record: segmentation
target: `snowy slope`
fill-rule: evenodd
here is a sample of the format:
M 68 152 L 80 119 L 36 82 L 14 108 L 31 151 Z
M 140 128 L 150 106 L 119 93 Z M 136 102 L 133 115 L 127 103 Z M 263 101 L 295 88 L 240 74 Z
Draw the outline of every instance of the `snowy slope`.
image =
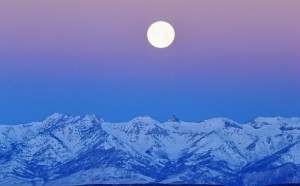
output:
M 46 185 L 108 183 L 195 183 L 238 185 L 249 185 L 300 182 L 300 118 L 283 118 L 279 117 L 269 118 L 257 118 L 245 123 L 238 123 L 226 118 L 215 118 L 199 122 L 187 122 L 181 121 L 174 117 L 166 122 L 161 123 L 149 117 L 137 117 L 128 122 L 118 123 L 109 123 L 94 115 L 76 116 L 69 116 L 56 113 L 39 122 L 15 125 L 0 125 L 0 185 Z

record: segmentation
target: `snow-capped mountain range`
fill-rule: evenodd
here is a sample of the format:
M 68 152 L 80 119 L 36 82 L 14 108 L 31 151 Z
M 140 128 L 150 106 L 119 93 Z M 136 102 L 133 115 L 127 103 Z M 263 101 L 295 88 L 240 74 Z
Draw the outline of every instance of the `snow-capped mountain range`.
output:
M 159 122 L 149 117 L 137 117 L 128 122 L 118 123 L 109 123 L 94 115 L 76 116 L 69 116 L 61 114 L 53 114 L 42 121 L 16 125 L 0 125 L 0 185 L 67 185 L 109 183 L 173 183 L 243 185 L 253 185 L 287 183 L 300 183 L 300 118 L 284 118 L 280 117 L 268 118 L 257 118 L 245 123 L 240 123 L 224 118 L 215 118 L 199 122 L 184 122 L 175 117 L 165 122 Z

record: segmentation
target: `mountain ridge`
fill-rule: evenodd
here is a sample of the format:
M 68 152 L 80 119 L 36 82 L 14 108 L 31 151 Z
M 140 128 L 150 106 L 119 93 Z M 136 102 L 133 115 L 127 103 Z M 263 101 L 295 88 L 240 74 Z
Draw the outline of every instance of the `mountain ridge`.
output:
M 164 122 L 159 122 L 148 116 L 138 116 L 126 122 L 110 123 L 95 115 L 91 114 L 80 116 L 72 116 L 55 113 L 41 121 L 15 125 L 0 125 L 0 163 L 4 166 L 0 167 L 0 185 L 11 185 L 18 184 L 25 185 L 90 184 L 107 183 L 111 184 L 118 183 L 124 184 L 139 183 L 205 184 L 245 185 L 291 183 L 300 182 L 300 118 L 296 117 L 289 118 L 277 117 L 259 117 L 244 123 L 239 123 L 227 118 L 213 118 L 199 122 L 187 122 L 179 120 L 176 116 Z M 285 177 L 280 176 L 283 173 Z
M 232 121 L 240 124 L 244 124 L 262 120 L 275 120 L 275 119 L 279 120 L 283 120 L 288 119 L 293 120 L 300 121 L 300 116 L 298 117 L 290 117 L 274 116 L 254 117 L 248 120 L 242 122 L 238 122 L 233 119 L 226 117 L 221 116 L 215 117 L 213 117 L 206 119 L 195 121 L 190 121 L 182 120 L 177 117 L 177 115 L 173 115 L 168 119 L 162 121 L 158 120 L 153 117 L 149 115 L 142 115 L 136 116 L 131 119 L 123 121 L 117 121 L 113 122 L 106 120 L 103 119 L 103 118 L 96 114 L 89 113 L 81 115 L 75 115 L 65 114 L 57 112 L 54 112 L 54 113 L 50 115 L 36 121 L 31 122 L 19 123 L 12 123 L 10 124 L 0 123 L 0 127 L 1 126 L 21 125 L 34 123 L 44 121 L 47 119 L 53 119 L 61 117 L 88 117 L 94 117 L 109 123 L 121 123 L 128 122 L 135 119 L 142 118 L 148 118 L 161 123 L 170 122 L 178 122 L 180 121 L 188 123 L 201 123 L 208 120 L 217 120 L 215 119 Z M 174 119 L 176 120 L 178 121 L 174 121 Z

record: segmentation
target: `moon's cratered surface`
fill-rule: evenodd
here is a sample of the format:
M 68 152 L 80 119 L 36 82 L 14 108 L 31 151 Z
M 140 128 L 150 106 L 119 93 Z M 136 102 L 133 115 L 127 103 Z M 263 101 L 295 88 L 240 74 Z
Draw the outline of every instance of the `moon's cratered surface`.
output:
M 169 46 L 170 45 L 171 45 L 175 38 L 175 33 L 174 28 L 168 23 L 163 21 L 159 21 L 154 23 L 148 28 L 147 36 L 149 43 L 155 47 L 160 48 L 164 48 Z

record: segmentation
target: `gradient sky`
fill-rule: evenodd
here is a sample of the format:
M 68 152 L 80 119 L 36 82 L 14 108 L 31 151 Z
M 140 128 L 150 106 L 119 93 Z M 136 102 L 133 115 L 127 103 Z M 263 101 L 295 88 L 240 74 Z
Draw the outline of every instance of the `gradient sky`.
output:
M 11 124 L 40 120 L 55 112 L 73 115 L 93 113 L 108 121 L 126 121 L 138 115 L 148 115 L 160 121 L 167 120 L 173 114 L 186 121 L 198 121 L 214 117 L 226 117 L 243 122 L 257 116 L 300 116 L 300 0 L 294 0 L 253 0 L 249 1 L 231 0 L 222 1 L 200 0 L 153 0 L 149 1 L 133 0 L 120 1 L 116 0 L 46 0 L 42 1 L 30 0 L 22 1 L 0 0 L 0 123 Z M 150 24 L 160 20 L 167 21 L 175 27 L 176 37 L 174 43 L 168 48 L 158 49 L 151 46 L 146 39 L 146 33 Z

